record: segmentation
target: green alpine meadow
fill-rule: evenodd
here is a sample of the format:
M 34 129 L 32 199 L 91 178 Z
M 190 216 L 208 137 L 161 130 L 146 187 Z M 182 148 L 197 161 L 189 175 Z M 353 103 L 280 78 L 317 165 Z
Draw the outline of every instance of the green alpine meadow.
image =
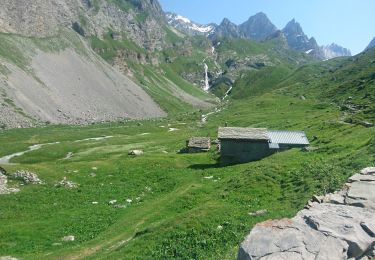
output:
M 322 46 L 304 33 L 300 24 L 293 19 L 282 29 L 278 29 L 264 13 L 257 13 L 241 25 L 226 19 L 221 23 L 196 23 L 180 15 L 164 10 L 164 1 L 146 0 L 54 0 L 50 1 L 2 0 L 0 11 L 0 260 L 27 259 L 361 259 L 374 259 L 375 173 L 375 49 L 370 45 L 362 52 L 351 56 L 350 50 L 335 44 Z M 302 230 L 302 222 L 310 227 L 297 235 L 280 233 L 285 229 Z M 326 194 L 345 196 L 345 200 L 333 199 Z M 193 145 L 194 140 L 209 140 L 204 144 Z M 333 211 L 339 215 L 335 221 L 326 220 L 335 217 Z M 331 249 L 325 251 L 321 240 Z M 224 164 L 224 152 L 230 153 Z M 267 151 L 262 155 L 259 146 Z

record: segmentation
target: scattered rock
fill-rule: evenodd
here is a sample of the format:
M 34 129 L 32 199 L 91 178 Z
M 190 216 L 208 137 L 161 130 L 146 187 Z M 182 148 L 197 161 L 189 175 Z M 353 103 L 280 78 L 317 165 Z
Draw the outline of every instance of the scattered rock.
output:
M 72 152 L 68 152 L 65 158 L 63 159 L 66 160 L 71 159 L 73 157 L 74 153 Z
M 117 203 L 117 200 L 111 200 L 111 202 L 110 200 L 108 204 L 110 205 L 113 205 Z
M 141 150 L 130 150 L 128 153 L 128 155 L 135 156 L 140 156 L 144 154 L 145 153 Z
M 319 150 L 319 149 L 320 148 L 316 147 L 309 146 L 307 147 L 302 148 L 302 151 L 307 152 L 311 152 Z
M 320 196 L 314 195 L 312 198 L 312 202 L 322 203 L 323 201 L 324 196 Z
M 70 236 L 66 236 L 62 238 L 62 241 L 67 242 L 71 242 L 75 241 L 75 236 L 71 235 Z
M 0 167 L 0 174 L 5 175 L 7 174 L 6 170 L 4 168 Z
M 223 226 L 221 225 L 220 224 L 217 228 L 218 232 L 219 231 L 223 230 Z
M 9 256 L 2 256 L 1 258 L 0 256 L 0 260 L 19 260 L 17 258 Z
M 62 187 L 66 188 L 71 189 L 77 188 L 78 185 L 75 183 L 71 181 L 68 181 L 66 177 L 64 177 L 62 181 L 61 181 L 57 184 L 54 186 L 58 187 Z
M 131 199 L 127 199 L 126 202 L 128 203 L 132 203 L 134 201 Z
M 96 177 L 97 176 L 96 173 L 90 173 L 89 176 L 92 177 Z
M 204 179 L 213 179 L 215 177 L 213 176 L 208 176 L 204 177 Z
M 334 259 L 373 259 L 375 240 L 375 181 L 375 168 L 371 167 L 362 170 L 360 174 L 353 175 L 342 190 L 325 196 L 314 196 L 308 203 L 305 210 L 300 211 L 293 219 L 271 220 L 257 224 L 241 245 L 238 254 L 238 259 Z
M 21 171 L 17 171 L 17 172 L 11 175 L 12 178 L 21 180 L 26 184 L 43 184 L 43 182 L 38 178 L 37 174 L 28 171 L 22 170 Z
M 121 205 L 118 204 L 114 205 L 114 208 L 120 209 L 124 209 L 127 208 L 127 205 Z
M 98 205 L 99 203 L 95 201 L 91 203 L 94 205 Z
M 265 209 L 263 210 L 259 210 L 255 212 L 250 212 L 249 215 L 252 216 L 261 216 L 267 214 L 268 211 Z
M 361 121 L 360 124 L 365 127 L 370 128 L 368 127 L 372 127 L 375 125 L 373 123 L 366 121 Z

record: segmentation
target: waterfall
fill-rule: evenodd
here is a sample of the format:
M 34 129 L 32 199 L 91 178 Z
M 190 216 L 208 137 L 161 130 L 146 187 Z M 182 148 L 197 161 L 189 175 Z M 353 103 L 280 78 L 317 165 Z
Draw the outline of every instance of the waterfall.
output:
M 222 99 L 222 100 L 226 99 L 229 95 L 233 88 L 233 86 L 230 86 L 230 87 L 227 91 Z
M 208 66 L 205 62 L 204 64 L 205 74 L 205 82 L 204 89 L 205 91 L 209 91 L 210 87 L 209 85 L 208 70 Z

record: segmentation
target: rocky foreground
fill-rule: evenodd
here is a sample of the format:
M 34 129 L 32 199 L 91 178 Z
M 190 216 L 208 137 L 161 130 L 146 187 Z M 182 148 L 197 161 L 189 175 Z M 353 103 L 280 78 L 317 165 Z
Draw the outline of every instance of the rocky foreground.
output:
M 238 260 L 273 260 L 286 259 L 291 260 L 328 259 L 332 260 L 339 259 L 375 259 L 375 167 L 364 168 L 359 174 L 352 176 L 341 191 L 321 197 L 316 196 L 307 204 L 305 209 L 301 211 L 292 219 L 271 220 L 257 224 L 243 242 L 240 247 L 238 254 Z

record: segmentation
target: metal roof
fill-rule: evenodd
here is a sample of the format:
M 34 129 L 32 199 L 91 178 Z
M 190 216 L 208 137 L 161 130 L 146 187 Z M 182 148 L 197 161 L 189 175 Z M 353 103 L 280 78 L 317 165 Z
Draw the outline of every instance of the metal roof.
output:
M 275 130 L 271 130 L 267 132 L 271 143 L 284 144 L 291 144 L 308 145 L 310 144 L 307 138 L 305 133 L 302 131 L 293 131 Z
M 268 137 L 267 129 L 263 128 L 251 128 L 231 127 L 220 127 L 218 133 L 218 138 L 221 139 L 227 139 L 248 140 L 269 140 L 269 135 Z

